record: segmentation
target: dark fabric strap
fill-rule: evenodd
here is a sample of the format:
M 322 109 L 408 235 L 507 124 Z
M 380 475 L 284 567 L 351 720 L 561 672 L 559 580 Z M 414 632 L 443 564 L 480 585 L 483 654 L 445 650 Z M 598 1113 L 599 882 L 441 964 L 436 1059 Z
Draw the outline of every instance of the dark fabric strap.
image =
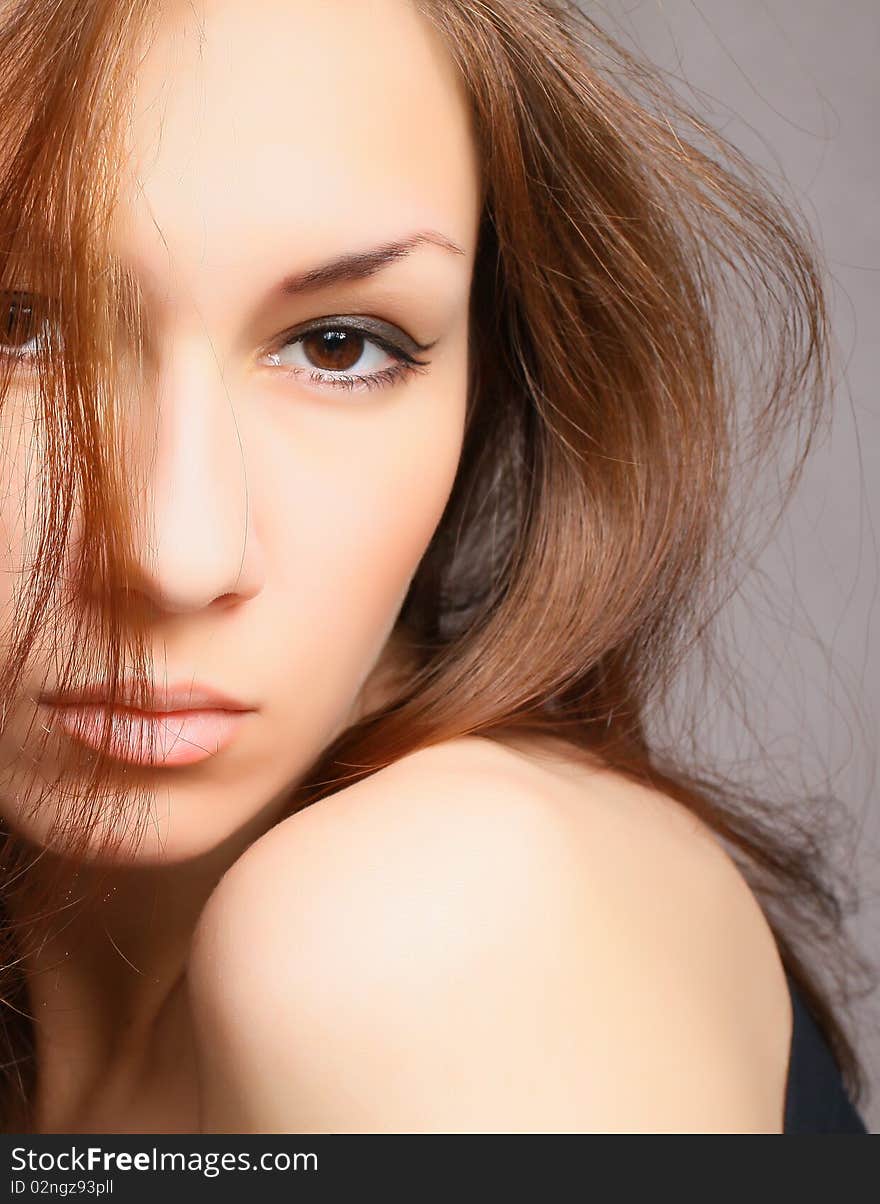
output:
M 847 1094 L 840 1070 L 828 1045 L 793 979 L 787 974 L 793 1009 L 793 1026 L 785 1100 L 784 1133 L 837 1133 L 868 1134 L 866 1126 Z

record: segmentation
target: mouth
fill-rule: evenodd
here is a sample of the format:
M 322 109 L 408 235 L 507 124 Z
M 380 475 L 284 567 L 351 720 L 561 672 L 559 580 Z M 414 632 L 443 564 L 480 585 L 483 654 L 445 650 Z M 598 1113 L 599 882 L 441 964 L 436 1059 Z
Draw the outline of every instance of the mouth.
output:
M 116 705 L 121 709 L 165 714 L 186 711 L 218 709 L 234 711 L 246 711 L 254 708 L 212 686 L 194 681 L 181 681 L 171 686 L 154 684 L 150 689 L 145 700 L 139 698 L 135 682 L 130 678 L 125 678 L 118 684 Z M 62 692 L 42 692 L 37 701 L 58 707 L 105 704 L 111 693 L 107 684 L 98 682 Z
M 188 683 L 182 687 L 155 689 L 148 700 L 151 709 L 143 710 L 122 701 L 108 716 L 100 687 L 87 688 L 62 695 L 42 694 L 37 701 L 51 713 L 53 724 L 75 741 L 94 749 L 100 748 L 109 721 L 110 733 L 107 751 L 114 759 L 138 765 L 175 767 L 200 762 L 218 754 L 231 744 L 249 714 L 256 709 L 209 688 Z M 133 692 L 124 690 L 122 699 L 130 699 Z

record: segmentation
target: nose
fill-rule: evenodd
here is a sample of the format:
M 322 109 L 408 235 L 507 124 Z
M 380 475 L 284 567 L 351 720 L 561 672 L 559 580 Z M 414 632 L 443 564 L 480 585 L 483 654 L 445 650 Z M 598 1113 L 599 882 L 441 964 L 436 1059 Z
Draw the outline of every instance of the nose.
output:
M 190 340 L 165 359 L 156 374 L 154 389 L 141 398 L 142 444 L 147 468 L 144 525 L 145 540 L 136 565 L 136 580 L 130 583 L 158 610 L 169 615 L 201 610 L 217 601 L 253 597 L 263 585 L 263 560 L 255 529 L 251 483 L 255 474 L 240 430 L 233 397 L 207 337 Z

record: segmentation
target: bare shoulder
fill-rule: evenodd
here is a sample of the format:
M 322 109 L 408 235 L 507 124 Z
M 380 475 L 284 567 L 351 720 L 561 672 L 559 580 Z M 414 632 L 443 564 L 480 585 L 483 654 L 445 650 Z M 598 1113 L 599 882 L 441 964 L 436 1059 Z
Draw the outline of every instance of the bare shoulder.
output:
M 189 975 L 202 1081 L 204 1131 L 779 1131 L 790 1019 L 785 982 L 772 934 L 740 873 L 717 841 L 681 806 L 550 744 L 505 744 L 470 736 L 424 749 L 288 818 L 253 845 L 224 878 L 207 905 L 193 943 Z

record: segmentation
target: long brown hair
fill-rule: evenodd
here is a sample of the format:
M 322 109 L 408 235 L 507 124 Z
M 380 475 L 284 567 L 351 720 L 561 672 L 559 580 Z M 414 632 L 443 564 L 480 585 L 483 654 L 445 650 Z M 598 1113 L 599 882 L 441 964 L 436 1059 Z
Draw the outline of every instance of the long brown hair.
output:
M 499 739 L 518 732 L 554 736 L 691 807 L 730 849 L 764 907 L 783 957 L 831 1044 L 856 1103 L 864 1093 L 864 1073 L 811 953 L 820 949 L 838 975 L 858 958 L 843 934 L 843 897 L 819 831 L 837 800 L 806 800 L 802 819 L 687 758 L 684 746 L 650 734 L 686 655 L 708 642 L 711 622 L 731 593 L 747 522 L 732 492 L 794 433 L 796 450 L 781 502 L 788 501 L 821 423 L 830 390 L 829 333 L 820 263 L 807 224 L 754 167 L 675 96 L 658 70 L 634 57 L 567 0 L 419 0 L 418 7 L 446 42 L 468 92 L 483 172 L 484 200 L 471 301 L 470 388 L 464 450 L 450 501 L 414 578 L 400 617 L 419 654 L 389 700 L 339 734 L 289 790 L 292 813 L 421 747 L 469 733 Z M 2 693 L 13 699 L 32 650 L 44 639 L 76 658 L 80 681 L 84 657 L 105 678 L 126 666 L 150 682 L 146 624 L 126 590 L 139 537 L 128 499 L 134 494 L 116 411 L 119 314 L 131 346 L 140 347 L 142 321 L 137 290 L 110 255 L 108 233 L 125 130 L 131 69 L 156 6 L 143 0 L 15 0 L 0 26 L 0 226 L 0 289 L 14 290 L 22 269 L 65 333 L 62 346 L 50 342 L 38 364 L 36 423 L 44 438 L 43 513 L 32 564 L 22 573 Z M 107 848 L 128 824 L 140 822 L 141 784 L 98 755 L 64 778 L 70 866 L 100 828 Z M 37 1075 L 22 958 L 29 930 L 7 921 L 3 933 L 3 1122 L 8 1129 L 27 1122 Z M 78 564 L 98 599 L 99 632 L 61 639 L 56 604 L 74 503 L 84 516 Z M 63 865 L 38 900 L 27 895 L 35 850 L 5 831 L 0 900 L 45 915 L 62 899 Z

